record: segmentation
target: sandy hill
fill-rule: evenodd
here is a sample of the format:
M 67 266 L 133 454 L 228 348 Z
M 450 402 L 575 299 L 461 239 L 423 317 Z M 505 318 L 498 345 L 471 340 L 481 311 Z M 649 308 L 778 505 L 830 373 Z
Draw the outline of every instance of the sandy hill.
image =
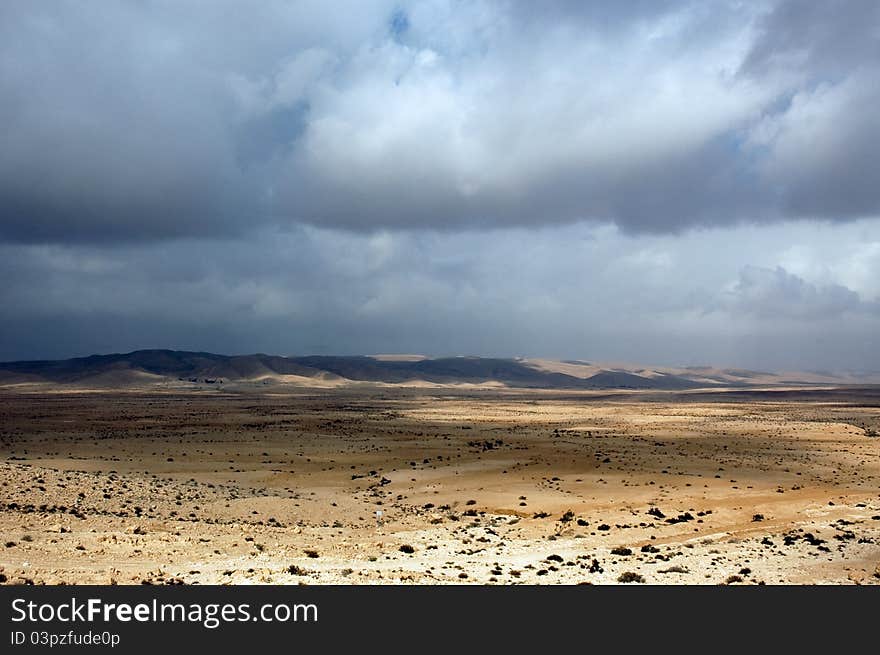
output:
M 24 361 L 0 363 L 0 384 L 12 385 L 52 383 L 106 388 L 171 383 L 223 384 L 252 382 L 324 386 L 334 384 L 379 383 L 387 384 L 500 385 L 514 388 L 671 390 L 789 384 L 857 384 L 880 383 L 880 376 L 830 373 L 777 373 L 706 367 L 674 368 L 651 368 L 622 364 L 603 365 L 579 360 L 515 359 L 472 357 L 430 358 L 416 355 L 338 356 L 310 356 L 290 357 L 262 354 L 228 356 L 213 353 L 164 350 L 142 350 L 123 354 L 95 355 L 64 360 Z

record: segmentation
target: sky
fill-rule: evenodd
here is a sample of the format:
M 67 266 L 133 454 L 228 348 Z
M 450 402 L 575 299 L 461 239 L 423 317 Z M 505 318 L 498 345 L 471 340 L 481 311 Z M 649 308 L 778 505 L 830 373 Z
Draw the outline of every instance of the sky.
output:
M 324 2 L 136 0 L 98 3 L 7 1 L 0 8 L 0 360 L 56 358 L 148 348 L 171 348 L 225 353 L 322 354 L 413 353 L 580 359 L 662 365 L 716 365 L 778 370 L 880 370 L 880 4 L 873 0 L 515 2 L 457 0 Z

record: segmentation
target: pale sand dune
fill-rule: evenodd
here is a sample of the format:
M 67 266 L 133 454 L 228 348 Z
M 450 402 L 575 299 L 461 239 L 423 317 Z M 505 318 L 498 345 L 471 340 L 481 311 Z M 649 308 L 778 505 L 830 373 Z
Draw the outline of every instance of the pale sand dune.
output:
M 255 376 L 246 380 L 239 380 L 231 382 L 227 382 L 226 386 L 238 384 L 240 386 L 248 387 L 254 384 L 291 386 L 298 387 L 310 387 L 331 389 L 345 386 L 351 382 L 331 374 L 324 373 L 316 376 L 285 375 L 277 374 L 267 374 Z
M 603 362 L 577 363 L 538 358 L 519 360 L 540 370 L 565 374 L 584 379 L 591 377 L 603 371 L 621 371 L 651 379 L 668 375 L 677 376 L 704 383 L 709 387 L 731 384 L 767 385 L 792 383 L 809 384 L 830 384 L 834 385 L 851 384 L 880 384 L 880 373 L 826 372 L 821 373 L 805 371 L 783 371 L 777 372 L 753 371 L 706 366 L 696 367 L 648 367 L 637 364 L 621 362 Z
M 591 364 L 572 363 L 546 359 L 530 359 L 519 360 L 522 362 L 544 371 L 566 374 L 577 378 L 586 379 L 595 375 L 603 371 L 602 367 Z

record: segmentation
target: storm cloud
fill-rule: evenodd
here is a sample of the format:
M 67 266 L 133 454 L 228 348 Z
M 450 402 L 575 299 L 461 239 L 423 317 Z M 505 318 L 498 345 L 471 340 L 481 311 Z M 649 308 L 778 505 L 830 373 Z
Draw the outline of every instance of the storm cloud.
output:
M 801 223 L 747 228 L 692 231 L 684 235 L 629 235 L 612 226 L 578 225 L 540 229 L 520 228 L 482 232 L 385 231 L 369 234 L 306 227 L 258 232 L 245 239 L 185 239 L 117 248 L 76 245 L 8 245 L 0 248 L 0 277 L 11 282 L 1 288 L 0 359 L 80 355 L 150 346 L 242 353 L 260 351 L 283 354 L 350 354 L 403 351 L 439 355 L 541 356 L 674 365 L 726 364 L 759 368 L 879 368 L 880 239 L 875 221 L 859 221 L 840 226 Z
M 582 220 L 611 221 L 630 232 L 671 232 L 693 226 L 803 218 L 850 219 L 877 214 L 880 198 L 876 144 L 880 138 L 878 5 L 868 0 L 843 4 L 697 2 L 593 3 L 442 2 L 264 3 L 249 8 L 235 2 L 4 3 L 0 25 L 0 117 L 7 137 L 0 153 L 0 236 L 21 242 L 132 241 L 194 235 L 243 234 L 259 225 L 300 223 L 348 229 L 407 228 L 453 229 L 560 224 Z
M 880 367 L 880 286 L 880 6 L 869 0 L 841 2 L 567 2 L 362 0 L 358 2 L 61 2 L 0 4 L 0 306 L 0 359 L 76 355 L 148 347 L 291 354 L 414 351 L 429 354 L 529 355 L 678 364 L 714 363 L 769 368 Z

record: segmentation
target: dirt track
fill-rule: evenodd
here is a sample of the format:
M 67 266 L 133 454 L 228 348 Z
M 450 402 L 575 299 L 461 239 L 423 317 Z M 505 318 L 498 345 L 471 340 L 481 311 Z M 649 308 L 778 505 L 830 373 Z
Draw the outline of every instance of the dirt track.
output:
M 4 393 L 0 397 L 0 566 L 6 583 L 407 583 L 612 583 L 628 572 L 650 583 L 880 583 L 880 439 L 866 436 L 880 427 L 880 391 L 711 394 L 569 393 L 383 389 L 369 391 L 313 390 L 232 393 L 213 391 L 94 393 Z

